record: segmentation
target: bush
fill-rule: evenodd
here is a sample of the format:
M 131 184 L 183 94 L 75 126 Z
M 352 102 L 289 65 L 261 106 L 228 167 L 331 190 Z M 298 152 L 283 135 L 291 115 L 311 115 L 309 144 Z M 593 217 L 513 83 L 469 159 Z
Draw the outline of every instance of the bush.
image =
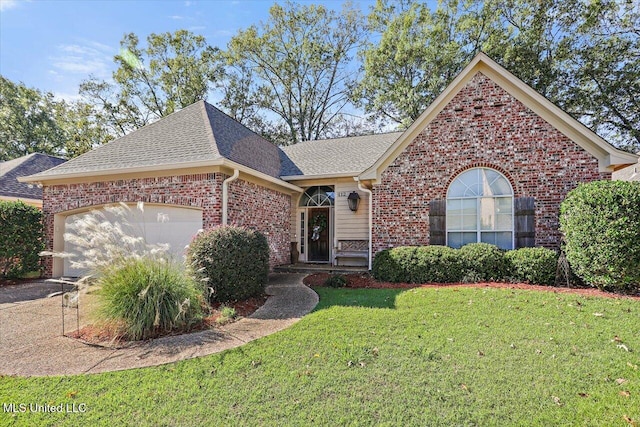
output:
M 558 260 L 558 256 L 556 251 L 540 247 L 534 248 L 522 248 L 506 252 L 505 257 L 509 265 L 509 274 L 514 281 L 545 285 L 554 285 Z
M 38 208 L 26 204 L 20 201 L 14 202 L 0 201 L 0 277 L 19 277 L 27 273 L 40 270 L 40 259 L 39 254 L 44 248 L 42 212 Z
M 332 274 L 334 275 L 331 275 L 325 280 L 324 285 L 329 287 L 338 288 L 345 287 L 347 284 L 347 280 L 345 276 L 337 274 Z
M 372 273 L 377 280 L 392 282 L 410 282 L 412 266 L 414 262 L 415 247 L 406 246 L 388 249 L 382 251 L 376 254 L 372 266 Z
M 431 282 L 440 283 L 460 282 L 464 273 L 458 250 L 444 246 L 431 245 L 416 248 L 414 259 L 415 260 L 410 279 L 411 283 L 427 283 Z
M 99 307 L 97 313 L 100 319 L 110 324 L 121 325 L 128 339 L 137 340 L 152 337 L 159 333 L 189 327 L 202 319 L 202 295 L 196 282 L 191 278 L 178 266 L 164 259 L 148 258 L 130 258 L 103 269 L 98 283 L 101 287 L 99 294 Z
M 587 283 L 600 289 L 624 291 L 640 288 L 640 183 L 619 181 L 598 181 L 580 185 L 569 193 L 561 205 L 560 228 L 564 235 L 565 243 L 564 249 L 569 263 L 576 274 Z
M 433 282 L 443 283 L 459 281 L 462 277 L 462 267 L 457 250 L 443 246 L 432 245 L 420 247 L 400 247 L 384 250 L 376 254 L 372 267 L 372 273 L 377 280 L 393 282 L 422 283 Z
M 263 293 L 268 279 L 269 265 L 269 248 L 267 240 L 261 233 L 240 227 L 225 226 L 212 229 L 197 235 L 191 243 L 187 251 L 187 261 L 195 277 L 204 283 L 205 287 L 209 290 L 209 297 L 212 302 L 223 302 L 246 299 Z
M 464 274 L 463 280 L 467 281 L 473 281 L 504 280 L 508 273 L 508 265 L 503 252 L 496 246 L 485 243 L 473 243 L 462 246 L 459 250 L 460 260 L 463 266 Z

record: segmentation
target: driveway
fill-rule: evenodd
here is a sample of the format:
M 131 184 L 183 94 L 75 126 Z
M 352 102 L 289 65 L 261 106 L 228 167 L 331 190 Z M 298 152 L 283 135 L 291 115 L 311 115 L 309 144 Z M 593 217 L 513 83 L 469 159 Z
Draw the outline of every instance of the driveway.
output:
M 62 375 L 103 372 L 158 365 L 210 354 L 240 346 L 248 342 L 284 329 L 296 322 L 318 304 L 318 295 L 302 283 L 305 274 L 272 274 L 266 291 L 269 297 L 264 305 L 250 316 L 233 323 L 210 330 L 134 343 L 125 348 L 115 349 L 88 345 L 62 335 L 62 317 L 64 311 L 66 331 L 76 330 L 76 310 L 68 308 L 62 309 L 61 296 L 46 297 L 50 294 L 60 290 L 60 285 L 41 281 L 0 288 L 0 375 L 37 376 Z M 85 322 L 81 311 L 80 326 Z

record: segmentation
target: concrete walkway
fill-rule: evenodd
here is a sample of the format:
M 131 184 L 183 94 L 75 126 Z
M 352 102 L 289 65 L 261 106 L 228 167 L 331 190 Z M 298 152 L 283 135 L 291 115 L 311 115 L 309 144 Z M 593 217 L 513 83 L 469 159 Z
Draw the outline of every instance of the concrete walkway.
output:
M 256 339 L 287 328 L 313 309 L 319 303 L 317 294 L 301 282 L 305 274 L 273 274 L 266 291 L 269 297 L 265 304 L 252 315 L 230 324 L 210 330 L 134 343 L 124 348 L 116 349 L 91 346 L 61 335 L 61 296 L 46 298 L 47 294 L 60 290 L 60 285 L 38 283 L 0 288 L 0 375 L 37 376 L 62 375 L 105 372 L 158 365 L 206 355 L 237 347 Z M 75 330 L 75 314 L 72 321 L 67 314 L 68 330 Z

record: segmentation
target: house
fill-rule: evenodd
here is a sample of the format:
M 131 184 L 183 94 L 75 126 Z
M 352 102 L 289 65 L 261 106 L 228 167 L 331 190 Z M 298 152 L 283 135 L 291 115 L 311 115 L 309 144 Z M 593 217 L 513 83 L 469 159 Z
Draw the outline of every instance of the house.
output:
M 301 262 L 369 263 L 379 250 L 398 245 L 446 244 L 455 247 L 475 241 L 491 242 L 505 249 L 532 245 L 557 248 L 561 242 L 558 228 L 559 206 L 567 193 L 582 182 L 611 178 L 611 172 L 639 161 L 635 155 L 618 150 L 523 83 L 484 54 L 479 54 L 405 132 L 306 142 L 279 149 L 205 102 L 198 102 L 159 121 L 47 171 L 21 179 L 25 182 L 42 184 L 48 248 L 65 250 L 63 232 L 75 215 L 116 202 L 146 202 L 144 216 L 132 219 L 146 231 L 147 240 L 168 242 L 179 254 L 197 230 L 230 223 L 259 229 L 269 240 L 272 266 L 289 263 L 291 242 L 297 246 Z M 49 260 L 46 273 L 54 276 L 77 273 L 61 260 Z M 169 223 L 159 224 L 156 220 L 158 213 L 170 218 Z
M 17 178 L 35 174 L 46 170 L 65 162 L 65 160 L 60 158 L 44 154 L 37 153 L 33 153 L 21 157 L 0 163 L 0 200 L 9 201 L 15 201 L 20 200 L 27 204 L 42 208 L 42 188 L 32 183 L 19 182 Z
M 615 171 L 613 172 L 612 177 L 613 180 L 632 181 L 640 181 L 640 159 L 639 162 Z M 640 153 L 637 154 L 640 155 Z

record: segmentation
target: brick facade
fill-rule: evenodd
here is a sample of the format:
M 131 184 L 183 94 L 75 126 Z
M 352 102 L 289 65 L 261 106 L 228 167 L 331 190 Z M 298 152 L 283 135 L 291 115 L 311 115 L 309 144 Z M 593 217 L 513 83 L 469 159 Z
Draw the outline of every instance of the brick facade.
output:
M 203 213 L 203 228 L 208 229 L 220 224 L 222 219 L 222 182 L 228 176 L 220 173 L 186 175 L 118 180 L 102 182 L 47 186 L 43 187 L 43 210 L 45 221 L 46 248 L 50 251 L 53 247 L 54 225 L 54 215 L 59 213 L 77 209 L 97 207 L 107 204 L 122 202 L 134 203 L 141 201 L 148 203 L 195 207 L 201 208 Z M 290 209 L 289 196 L 252 184 L 239 180 L 233 183 L 232 188 L 250 188 L 251 196 L 260 195 L 272 202 L 271 210 L 259 204 L 259 199 L 243 206 L 252 207 L 241 214 L 230 213 L 229 218 L 241 225 L 251 226 L 267 234 L 272 252 L 271 266 L 281 264 L 280 260 L 284 259 L 283 250 L 288 260 L 289 237 L 289 217 L 285 216 L 282 225 L 268 216 L 277 210 L 281 212 Z M 53 263 L 51 258 L 45 258 L 45 276 L 50 277 L 53 272 Z M 230 197 L 242 196 L 242 192 L 236 192 L 232 189 Z M 242 204 L 235 202 L 235 207 Z
M 389 247 L 405 245 L 429 245 L 429 200 L 444 199 L 450 182 L 463 171 L 475 167 L 490 167 L 503 173 L 511 183 L 516 197 L 535 197 L 536 246 L 556 248 L 560 245 L 559 220 L 559 207 L 566 194 L 580 183 L 602 179 L 610 179 L 611 174 L 598 172 L 598 160 L 569 139 L 484 75 L 478 72 L 471 80 L 382 173 L 380 184 L 373 187 L 373 253 Z
M 228 205 L 228 223 L 255 229 L 267 236 L 270 248 L 270 266 L 276 266 L 290 263 L 291 199 L 290 195 L 239 179 L 230 183 Z

